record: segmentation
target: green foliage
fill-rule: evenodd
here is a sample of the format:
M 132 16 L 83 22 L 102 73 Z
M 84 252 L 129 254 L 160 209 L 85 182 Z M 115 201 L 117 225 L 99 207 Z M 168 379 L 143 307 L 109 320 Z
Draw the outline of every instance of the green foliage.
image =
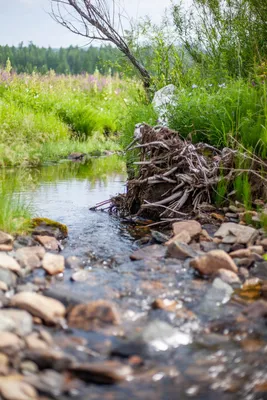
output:
M 266 88 L 264 83 L 255 87 L 243 80 L 237 81 L 228 81 L 227 84 L 210 86 L 204 83 L 202 87 L 186 88 L 180 90 L 177 99 L 177 103 L 170 111 L 170 126 L 180 132 L 182 136 L 186 137 L 190 136 L 194 142 L 204 141 L 213 145 L 220 147 L 237 147 L 239 142 L 246 148 L 261 155 L 262 157 L 266 157 L 267 135 L 267 123 Z

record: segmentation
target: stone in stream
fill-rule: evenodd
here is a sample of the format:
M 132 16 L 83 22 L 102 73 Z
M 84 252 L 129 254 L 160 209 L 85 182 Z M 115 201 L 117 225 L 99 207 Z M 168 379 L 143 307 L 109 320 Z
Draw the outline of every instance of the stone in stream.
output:
M 190 266 L 200 273 L 201 275 L 208 276 L 212 275 L 221 269 L 224 269 L 232 271 L 236 273 L 238 272 L 238 269 L 231 257 L 227 253 L 222 250 L 214 250 L 202 256 L 196 258 L 190 262 Z
M 114 355 L 119 355 L 123 357 L 128 357 L 134 355 L 138 355 L 146 357 L 152 355 L 156 352 L 162 351 L 166 351 L 172 348 L 176 348 L 182 345 L 187 345 L 191 343 L 192 339 L 191 335 L 180 331 L 179 329 L 173 327 L 168 323 L 157 319 L 150 322 L 138 333 L 131 336 L 127 341 L 123 341 L 118 345 L 113 348 L 112 353 Z
M 20 377 L 17 375 L 9 377 L 1 377 L 0 380 L 0 393 L 4 400 L 38 400 L 38 395 L 35 389 L 29 384 L 23 381 L 23 376 Z
M 24 247 L 17 250 L 15 254 L 15 257 L 19 263 L 23 268 L 27 268 L 30 270 L 41 267 L 41 262 L 45 254 L 45 249 L 41 246 L 35 246 L 31 247 Z
M 258 300 L 249 305 L 243 310 L 243 314 L 247 316 L 249 320 L 257 320 L 260 318 L 267 318 L 267 302 L 263 300 Z
M 187 231 L 190 236 L 191 240 L 196 237 L 200 235 L 202 230 L 201 224 L 197 221 L 193 220 L 184 220 L 186 221 L 175 222 L 172 227 L 173 227 L 174 236 L 175 235 L 177 235 L 183 231 Z
M 187 258 L 193 258 L 198 256 L 200 254 L 187 244 L 175 241 L 168 245 L 166 255 L 166 257 L 171 258 L 176 258 L 181 260 L 185 260 Z
M 19 272 L 21 269 L 21 268 L 17 261 L 12 257 L 4 253 L 0 253 L 0 268 L 8 269 L 11 271 L 15 272 Z
M 84 282 L 89 279 L 92 274 L 87 270 L 80 270 L 75 272 L 74 272 L 71 277 L 71 280 L 75 282 Z
M 68 323 L 70 327 L 83 330 L 93 330 L 105 327 L 109 325 L 120 325 L 120 317 L 115 305 L 107 301 L 103 300 L 98 300 L 85 304 L 80 304 L 74 307 L 70 312 L 68 316 Z
M 48 236 L 52 236 L 59 240 L 61 239 L 65 239 L 68 235 L 68 230 L 67 226 L 58 222 L 45 218 L 33 218 L 32 223 L 34 228 L 32 234 L 35 235 Z
M 64 257 L 60 255 L 56 255 L 51 253 L 46 253 L 43 258 L 42 265 L 43 269 L 49 274 L 51 275 L 55 275 L 63 272 L 65 268 L 65 262 Z
M 131 367 L 121 363 L 117 361 L 105 361 L 101 362 L 91 363 L 78 364 L 74 364 L 71 368 L 71 372 L 80 378 L 86 381 L 91 382 L 106 384 L 113 384 L 118 383 L 127 379 L 131 378 L 133 372 Z
M 32 332 L 33 327 L 32 316 L 27 312 L 22 310 L 10 309 L 4 309 L 0 310 L 0 331 L 7 331 L 12 332 L 22 337 Z M 4 321 L 6 321 L 6 328 L 4 328 Z M 9 320 L 9 325 L 8 323 Z
M 61 245 L 60 244 L 56 238 L 51 236 L 47 236 L 43 235 L 44 236 L 38 235 L 34 238 L 47 250 L 54 251 L 58 251 L 61 249 Z
M 166 254 L 167 248 L 164 246 L 155 244 L 155 245 L 148 246 L 137 250 L 133 252 L 130 256 L 131 260 L 138 260 L 153 259 L 157 259 L 164 258 Z
M 67 268 L 74 269 L 79 269 L 82 265 L 83 264 L 81 259 L 75 256 L 70 256 L 66 258 L 65 263 Z
M 72 365 L 77 361 L 74 357 L 59 350 L 55 348 L 39 349 L 33 350 L 26 350 L 23 355 L 23 359 L 34 362 L 40 369 L 52 369 L 60 372 L 69 369 L 71 365 Z
M 60 395 L 65 391 L 66 385 L 66 381 L 64 375 L 51 369 L 48 369 L 41 372 L 37 375 L 30 375 L 23 380 L 30 384 L 36 389 L 41 392 L 56 398 Z
M 164 244 L 169 238 L 164 234 L 160 232 L 152 230 L 151 233 L 152 238 L 158 243 L 160 244 Z
M 228 223 L 223 223 L 217 231 L 214 236 L 218 238 L 221 238 L 223 243 L 232 244 L 236 243 L 248 245 L 253 245 L 258 235 L 258 231 L 255 229 L 251 227 L 230 222 Z
M 56 300 L 51 298 L 46 297 L 36 293 L 24 292 L 15 295 L 11 298 L 10 305 L 27 311 L 35 317 L 39 317 L 44 321 L 49 324 L 56 324 L 60 322 L 65 315 L 66 310 L 63 304 Z
M 16 355 L 23 347 L 23 343 L 21 339 L 16 335 L 14 333 L 8 332 L 0 332 L 0 352 L 10 356 Z

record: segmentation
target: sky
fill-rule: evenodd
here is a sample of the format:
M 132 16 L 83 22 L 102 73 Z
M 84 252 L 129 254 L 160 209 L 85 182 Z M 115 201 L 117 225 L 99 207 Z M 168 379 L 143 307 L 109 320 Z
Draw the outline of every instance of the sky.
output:
M 77 45 L 82 46 L 87 44 L 86 39 L 77 36 L 55 22 L 49 14 L 50 8 L 50 0 L 0 0 L 0 45 L 17 45 L 22 42 L 27 45 L 30 41 L 39 46 L 58 48 L 59 47 L 67 47 L 71 45 Z M 170 4 L 170 0 L 124 0 L 124 7 L 130 17 L 136 19 L 147 15 L 151 17 L 152 21 L 159 23 L 166 7 Z

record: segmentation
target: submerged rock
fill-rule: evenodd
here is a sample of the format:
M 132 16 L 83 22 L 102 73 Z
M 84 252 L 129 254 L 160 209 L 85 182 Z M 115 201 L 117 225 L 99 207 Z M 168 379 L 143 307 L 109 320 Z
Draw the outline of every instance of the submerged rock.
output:
M 131 377 L 132 373 L 131 367 L 123 364 L 117 361 L 104 361 L 104 362 L 77 364 L 72 366 L 71 369 L 72 372 L 81 379 L 91 382 L 109 384 L 118 383 L 127 379 Z
M 120 317 L 118 312 L 114 304 L 104 300 L 98 300 L 85 304 L 80 304 L 74 307 L 70 312 L 68 316 L 68 322 L 69 326 L 77 329 L 88 330 L 92 330 L 101 328 L 105 327 L 109 325 L 120 325 Z

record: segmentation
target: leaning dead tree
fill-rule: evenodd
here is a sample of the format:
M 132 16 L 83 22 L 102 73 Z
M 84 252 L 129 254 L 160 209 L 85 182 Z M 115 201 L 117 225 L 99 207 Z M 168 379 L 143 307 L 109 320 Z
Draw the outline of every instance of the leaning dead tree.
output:
M 127 58 L 139 73 L 142 79 L 145 88 L 150 87 L 150 75 L 148 71 L 136 57 L 131 50 L 123 36 L 123 28 L 122 19 L 123 17 L 122 10 L 119 3 L 114 0 L 51 0 L 51 15 L 55 21 L 65 27 L 70 31 L 76 34 L 84 37 L 90 40 L 98 40 L 111 43 L 117 47 Z

